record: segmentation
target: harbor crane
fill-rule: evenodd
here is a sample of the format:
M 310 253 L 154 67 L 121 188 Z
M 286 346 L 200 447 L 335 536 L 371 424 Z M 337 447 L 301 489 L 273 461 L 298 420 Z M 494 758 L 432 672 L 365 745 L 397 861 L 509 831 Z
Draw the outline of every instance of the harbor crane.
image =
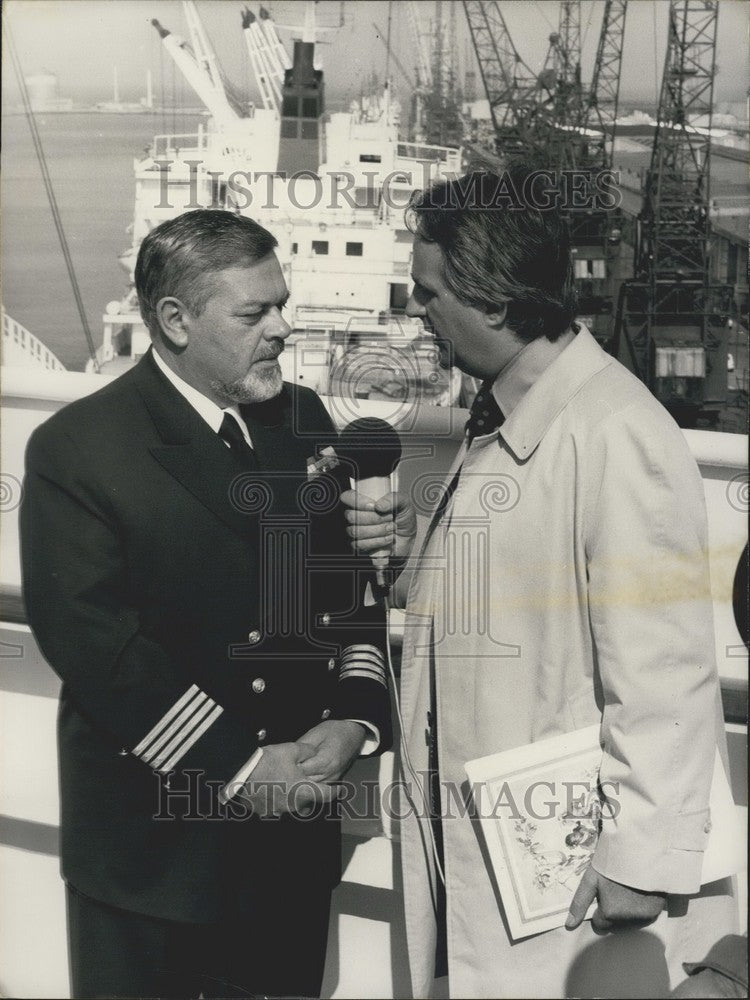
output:
M 610 348 L 614 327 L 614 284 L 619 256 L 622 221 L 619 212 L 599 206 L 592 195 L 598 172 L 611 166 L 611 143 L 593 125 L 598 124 L 598 113 L 616 113 L 627 0 L 608 0 L 605 7 L 592 86 L 587 94 L 581 82 L 580 0 L 565 0 L 561 5 L 558 31 L 550 35 L 548 52 L 542 72 L 535 75 L 516 50 L 497 0 L 464 0 L 464 8 L 495 127 L 496 154 L 501 167 L 517 158 L 535 166 L 561 171 L 575 170 L 587 189 L 586 210 L 567 210 L 574 260 L 574 270 L 581 317 L 603 347 Z M 597 88 L 607 86 L 600 100 Z
M 710 264 L 710 138 L 718 15 L 717 0 L 670 0 L 667 49 L 650 164 L 645 181 L 643 203 L 637 224 L 634 278 L 622 285 L 618 302 L 617 347 L 620 356 L 684 426 L 694 426 L 699 419 L 715 421 L 727 395 L 727 344 L 733 288 L 712 280 Z
M 219 127 L 230 127 L 243 117 L 242 112 L 229 98 L 221 79 L 216 75 L 212 75 L 206 63 L 199 60 L 187 42 L 179 36 L 172 33 L 155 18 L 150 21 L 158 33 L 164 47 L 197 95 L 212 115 Z
M 277 51 L 269 36 L 269 32 L 264 29 L 264 24 L 247 6 L 242 13 L 242 25 L 252 69 L 257 82 L 263 104 L 266 109 L 279 111 L 285 64 L 283 67 Z M 265 22 L 269 20 L 266 15 Z

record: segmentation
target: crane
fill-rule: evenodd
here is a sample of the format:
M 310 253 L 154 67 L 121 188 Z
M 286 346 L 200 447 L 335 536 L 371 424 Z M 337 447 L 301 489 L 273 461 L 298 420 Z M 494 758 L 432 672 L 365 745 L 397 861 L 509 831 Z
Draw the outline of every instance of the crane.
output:
M 151 23 L 159 34 L 164 46 L 188 82 L 213 116 L 219 128 L 230 127 L 242 117 L 241 109 L 237 107 L 236 102 L 230 100 L 218 72 L 212 74 L 206 62 L 198 58 L 184 40 L 163 27 L 157 19 L 152 19 Z
M 277 59 L 272 58 L 269 40 L 254 13 L 247 6 L 242 13 L 242 25 L 251 64 L 261 95 L 264 107 L 270 110 L 278 110 L 281 97 L 281 89 L 283 82 L 283 74 Z
M 603 75 L 601 63 L 591 91 L 586 95 L 581 80 L 580 0 L 562 0 L 558 30 L 550 36 L 547 56 L 542 72 L 536 76 L 522 60 L 511 38 L 497 0 L 464 0 L 464 7 L 495 126 L 497 152 L 505 162 L 518 157 L 532 164 L 562 171 L 574 169 L 585 188 L 586 211 L 567 209 L 573 254 L 580 315 L 602 346 L 609 347 L 613 336 L 614 278 L 620 247 L 621 215 L 599 206 L 595 197 L 597 172 L 603 168 L 601 139 L 588 126 L 588 104 L 597 104 L 596 90 Z M 625 0 L 614 0 L 606 6 L 599 42 L 600 52 L 617 51 L 621 57 Z M 621 60 L 612 58 L 605 69 L 616 94 Z M 613 4 L 618 4 L 619 18 L 613 11 Z
M 732 286 L 712 281 L 710 269 L 710 136 L 718 14 L 718 0 L 670 0 L 668 42 L 652 153 L 643 193 L 643 205 L 638 219 L 634 279 L 622 285 L 618 311 L 618 347 L 623 359 L 685 427 L 693 425 L 702 417 L 714 421 L 727 393 L 726 362 L 728 327 L 732 298 Z M 692 124 L 699 117 L 702 128 Z
M 497 0 L 463 0 L 463 6 L 489 104 L 494 130 L 497 151 L 504 156 L 528 152 L 530 145 L 538 144 L 534 129 L 539 110 L 537 77 L 523 61 L 513 42 Z
M 627 0 L 606 0 L 590 90 L 583 111 L 582 126 L 587 129 L 596 128 L 602 135 L 599 154 L 600 163 L 605 169 L 611 168 L 614 144 L 614 132 L 618 106 L 625 22 L 627 10 Z

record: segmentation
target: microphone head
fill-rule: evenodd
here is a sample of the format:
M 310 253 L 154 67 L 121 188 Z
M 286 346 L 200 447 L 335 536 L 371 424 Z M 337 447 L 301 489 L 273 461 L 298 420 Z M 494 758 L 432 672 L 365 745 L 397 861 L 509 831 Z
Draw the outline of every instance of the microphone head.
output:
M 402 452 L 401 442 L 398 434 L 392 426 L 384 420 L 373 417 L 363 417 L 355 420 L 348 424 L 340 434 L 336 452 L 339 458 L 353 466 L 352 477 L 357 480 L 390 476 L 400 459 Z

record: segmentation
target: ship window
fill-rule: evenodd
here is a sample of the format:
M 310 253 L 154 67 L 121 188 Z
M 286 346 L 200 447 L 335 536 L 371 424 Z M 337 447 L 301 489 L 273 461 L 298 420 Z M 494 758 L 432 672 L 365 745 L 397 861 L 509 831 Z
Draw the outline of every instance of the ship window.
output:
M 363 256 L 363 244 L 360 242 L 346 242 L 346 256 L 355 256 L 359 257 Z
M 292 118 L 282 120 L 281 125 L 281 138 L 297 138 L 297 120 Z
M 287 117 L 298 117 L 298 99 L 296 95 L 286 95 L 283 97 L 282 110 L 282 116 Z
M 298 252 L 298 243 L 294 242 L 291 247 L 291 253 L 293 254 L 297 254 Z
M 302 118 L 318 118 L 318 104 L 317 100 L 314 96 L 313 98 L 302 98 Z
M 381 156 L 378 154 L 362 154 L 358 157 L 360 162 L 373 163 L 381 163 Z
M 317 241 L 313 240 L 312 243 L 312 251 L 314 255 L 327 255 L 329 251 L 329 245 L 328 241 Z
M 301 137 L 304 139 L 318 139 L 318 120 L 303 120 L 301 123 Z

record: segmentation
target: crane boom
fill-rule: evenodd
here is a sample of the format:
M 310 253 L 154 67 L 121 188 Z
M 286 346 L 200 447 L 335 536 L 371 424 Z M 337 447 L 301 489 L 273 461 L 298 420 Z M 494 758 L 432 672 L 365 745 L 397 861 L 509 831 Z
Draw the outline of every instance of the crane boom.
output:
M 278 84 L 274 89 L 272 74 L 265 56 L 265 44 L 260 38 L 259 28 L 254 14 L 246 7 L 242 14 L 242 25 L 251 64 L 261 95 L 264 107 L 269 110 L 278 110 L 279 105 L 280 91 Z
M 267 40 L 275 67 L 276 65 L 282 83 L 284 71 L 292 68 L 292 60 L 278 35 L 275 23 L 267 10 L 261 4 L 258 16 L 261 29 Z
M 463 5 L 489 104 L 498 147 L 505 154 L 527 150 L 537 109 L 537 79 L 516 50 L 497 0 L 463 0 Z
M 718 0 L 670 0 L 669 33 L 652 154 L 644 190 L 643 206 L 639 217 L 634 280 L 624 285 L 618 309 L 618 331 L 625 334 L 621 348 L 637 373 L 683 425 L 692 426 L 699 415 L 715 414 L 726 398 L 726 341 L 732 294 L 731 286 L 714 282 L 711 276 L 709 245 L 710 134 L 718 15 Z
M 419 87 L 428 88 L 432 87 L 432 76 L 429 56 L 424 41 L 424 33 L 419 30 L 420 16 L 415 0 L 407 0 L 406 4 L 408 17 L 416 48 L 418 79 L 417 83 Z
M 613 155 L 615 126 L 617 114 L 621 74 L 624 33 L 627 9 L 627 0 L 606 0 L 591 85 L 587 101 L 584 107 L 583 127 L 595 127 L 602 132 L 602 167 L 611 168 Z
M 214 117 L 220 126 L 227 125 L 237 121 L 241 116 L 237 108 L 231 105 L 221 81 L 217 84 L 203 65 L 201 65 L 185 41 L 162 26 L 157 19 L 152 19 L 152 23 L 162 39 L 162 43 L 187 81 Z

